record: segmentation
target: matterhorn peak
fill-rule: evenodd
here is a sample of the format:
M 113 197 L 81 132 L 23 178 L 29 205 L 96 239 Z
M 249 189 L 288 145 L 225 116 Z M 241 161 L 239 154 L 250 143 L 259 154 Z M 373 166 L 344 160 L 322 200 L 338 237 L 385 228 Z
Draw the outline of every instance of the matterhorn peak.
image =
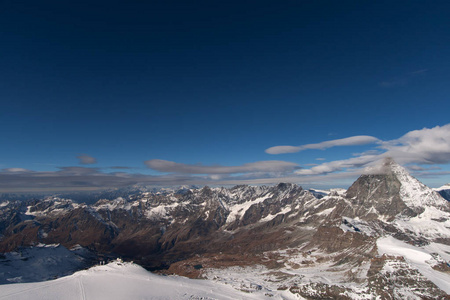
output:
M 381 168 L 385 174 L 391 174 L 395 176 L 401 184 L 400 189 L 400 197 L 407 206 L 411 208 L 424 208 L 427 206 L 431 206 L 443 208 L 447 207 L 448 205 L 447 201 L 440 195 L 414 177 L 410 175 L 406 169 L 395 162 L 393 158 L 389 157 L 386 157 L 381 164 Z
M 362 205 L 367 208 L 374 207 L 380 213 L 384 215 L 394 216 L 398 214 L 414 215 L 421 212 L 427 207 L 431 206 L 448 210 L 450 204 L 436 192 L 431 189 L 409 174 L 407 170 L 398 164 L 392 158 L 388 157 L 382 160 L 379 164 L 372 167 L 364 174 L 359 177 L 348 190 L 346 195 L 356 204 Z
M 386 157 L 376 162 L 375 162 L 364 170 L 363 175 L 386 175 L 398 173 L 408 173 L 406 170 L 397 163 L 395 161 L 392 157 Z
M 382 168 L 386 170 L 387 171 L 391 170 L 396 167 L 399 166 L 392 157 L 386 157 L 382 160 L 381 164 Z

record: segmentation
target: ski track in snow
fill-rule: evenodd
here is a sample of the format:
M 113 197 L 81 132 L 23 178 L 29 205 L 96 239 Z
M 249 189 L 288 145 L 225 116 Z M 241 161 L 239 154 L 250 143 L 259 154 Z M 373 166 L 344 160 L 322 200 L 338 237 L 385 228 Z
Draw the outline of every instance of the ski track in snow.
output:
M 86 300 L 86 296 L 82 280 L 81 276 L 79 276 L 78 279 L 79 289 L 80 287 L 81 300 Z
M 209 280 L 196 280 L 175 276 L 161 276 L 150 273 L 138 265 L 127 263 L 114 262 L 107 265 L 99 266 L 51 281 L 34 283 L 24 283 L 0 285 L 0 300 L 18 300 L 39 299 L 92 300 L 147 299 L 151 300 L 162 299 L 178 300 L 185 299 L 235 300 L 240 299 L 300 299 L 284 293 L 275 293 L 272 298 L 262 293 L 247 293 L 236 290 L 231 286 Z
M 20 284 L 0 285 L 0 299 L 36 299 L 36 292 L 40 290 L 44 290 L 47 288 L 53 288 L 67 282 L 62 279 L 58 281 L 57 280 L 45 282 L 33 283 Z M 1 291 L 6 289 L 6 292 Z M 8 294 L 8 290 L 12 290 L 9 292 Z M 27 286 L 31 287 L 25 288 Z M 25 295 L 25 297 L 22 296 Z

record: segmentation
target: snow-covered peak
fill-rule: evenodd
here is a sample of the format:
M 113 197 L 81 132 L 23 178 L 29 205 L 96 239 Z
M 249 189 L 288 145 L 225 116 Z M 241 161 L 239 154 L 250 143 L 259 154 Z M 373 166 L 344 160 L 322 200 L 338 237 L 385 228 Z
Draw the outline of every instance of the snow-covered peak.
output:
M 119 197 L 111 201 L 104 199 L 97 201 L 93 206 L 95 210 L 109 210 L 111 211 L 115 209 L 121 209 L 128 210 L 131 208 L 131 204 L 121 197 Z
M 41 216 L 46 216 L 53 215 L 51 216 L 63 215 L 69 212 L 82 206 L 82 205 L 76 203 L 69 199 L 60 198 L 56 197 L 49 197 L 41 201 L 28 206 L 25 215 L 36 216 L 36 217 Z
M 388 163 L 391 171 L 394 174 L 401 184 L 400 192 L 400 196 L 407 206 L 412 207 L 418 208 L 427 206 L 442 207 L 447 207 L 448 203 L 443 197 L 436 192 L 431 189 L 409 174 L 406 169 L 394 162 L 391 159 Z

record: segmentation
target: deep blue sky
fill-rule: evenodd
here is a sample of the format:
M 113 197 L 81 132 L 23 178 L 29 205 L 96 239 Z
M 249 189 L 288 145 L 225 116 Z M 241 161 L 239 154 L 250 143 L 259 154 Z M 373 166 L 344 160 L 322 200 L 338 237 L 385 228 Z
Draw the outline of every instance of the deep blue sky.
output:
M 397 139 L 411 131 L 450 124 L 450 1 L 87 1 L 1 1 L 0 9 L 0 169 L 21 168 L 37 172 L 59 172 L 61 167 L 80 166 L 77 156 L 83 155 L 95 158 L 97 163 L 82 166 L 95 168 L 102 174 L 114 171 L 111 166 L 131 167 L 126 172 L 134 174 L 199 176 L 186 171 L 164 171 L 143 162 L 158 159 L 184 164 L 239 166 L 260 161 L 276 160 L 297 164 L 299 168 L 354 157 L 353 153 L 376 148 L 376 145 L 338 147 L 325 150 L 307 150 L 297 153 L 273 155 L 265 152 L 267 148 L 280 145 L 302 145 L 366 134 L 384 141 Z M 231 176 L 247 175 L 252 178 L 279 176 L 265 169 L 263 173 L 222 171 Z M 442 174 L 447 172 L 449 160 L 425 161 Z M 434 185 L 450 182 L 449 175 L 422 178 Z M 405 161 L 421 165 L 424 160 Z

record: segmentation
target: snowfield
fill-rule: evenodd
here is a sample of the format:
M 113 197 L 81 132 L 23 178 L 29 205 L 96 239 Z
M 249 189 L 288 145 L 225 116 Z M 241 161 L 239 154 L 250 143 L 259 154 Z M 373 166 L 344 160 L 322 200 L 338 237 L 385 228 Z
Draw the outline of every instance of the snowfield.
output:
M 44 299 L 48 300 L 53 299 L 77 300 L 82 299 L 104 300 L 125 299 L 202 299 L 206 300 L 219 299 L 229 300 L 240 299 L 300 299 L 291 294 L 286 297 L 279 295 L 270 297 L 263 292 L 259 293 L 247 293 L 239 291 L 228 285 L 208 280 L 197 280 L 174 276 L 163 276 L 152 274 L 136 264 L 116 261 L 105 265 L 97 266 L 87 270 L 77 272 L 69 276 L 50 281 L 41 282 L 0 285 L 0 299 L 8 299 L 15 300 Z
M 450 275 L 445 273 L 434 270 L 432 267 L 439 262 L 430 254 L 429 250 L 434 250 L 433 253 L 436 253 L 441 256 L 446 256 L 450 247 L 445 245 L 434 243 L 432 245 L 422 248 L 413 246 L 402 241 L 398 240 L 391 236 L 378 238 L 377 244 L 378 250 L 380 255 L 385 254 L 397 256 L 403 256 L 408 263 L 419 271 L 423 275 L 441 289 L 447 293 L 450 293 Z

